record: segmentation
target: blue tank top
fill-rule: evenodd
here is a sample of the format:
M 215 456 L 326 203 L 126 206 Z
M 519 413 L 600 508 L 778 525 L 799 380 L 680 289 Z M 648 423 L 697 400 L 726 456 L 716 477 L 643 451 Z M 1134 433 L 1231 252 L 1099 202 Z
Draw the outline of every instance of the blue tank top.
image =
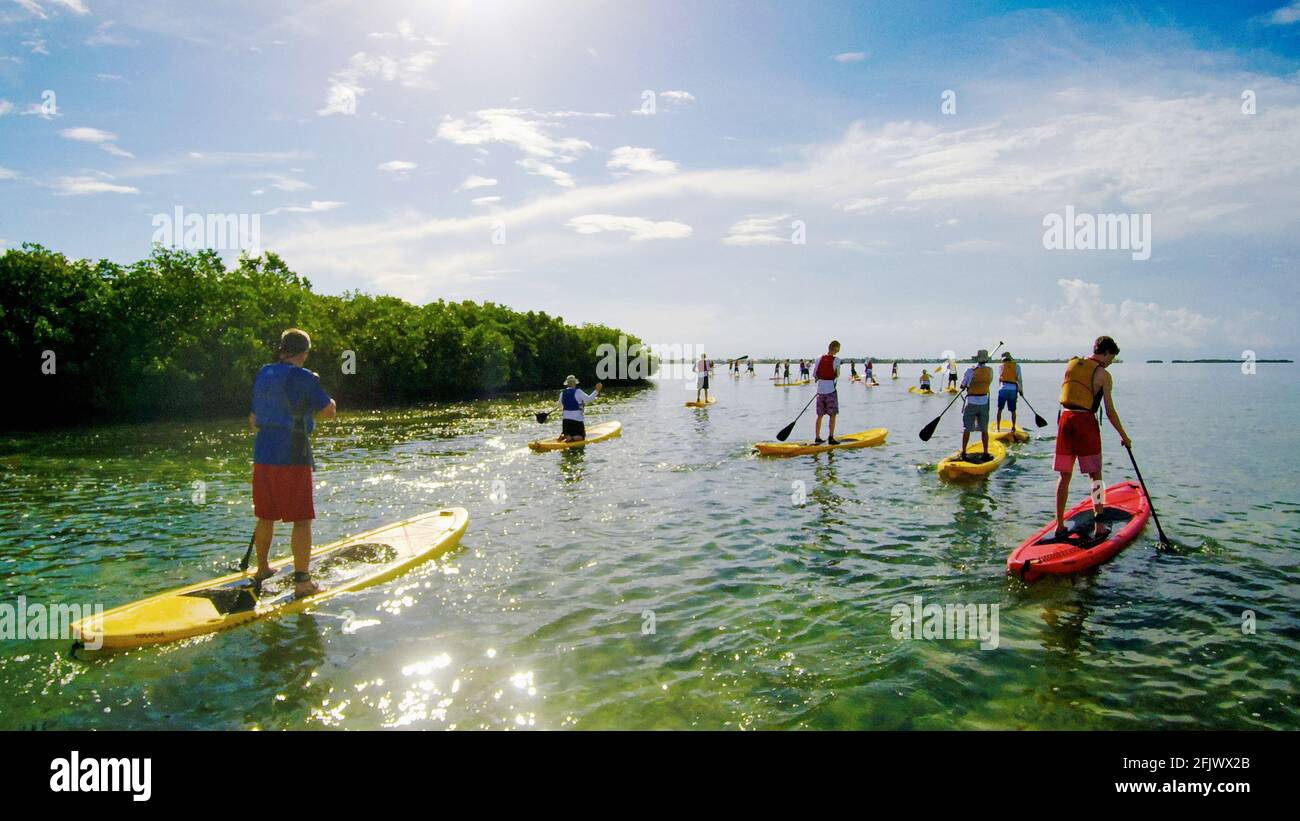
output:
M 579 410 L 583 407 L 576 397 L 577 388 L 565 388 L 561 394 L 561 403 L 564 410 L 569 411 L 574 411 Z

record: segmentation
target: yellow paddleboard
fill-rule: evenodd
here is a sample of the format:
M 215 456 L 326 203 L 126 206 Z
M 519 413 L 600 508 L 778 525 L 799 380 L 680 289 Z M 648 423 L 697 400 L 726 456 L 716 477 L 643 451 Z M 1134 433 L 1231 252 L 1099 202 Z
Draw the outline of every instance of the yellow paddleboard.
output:
M 539 452 L 568 449 L 606 440 L 620 435 L 622 426 L 619 421 L 610 421 L 586 427 L 586 438 L 576 442 L 562 442 L 555 438 L 534 441 L 529 443 L 529 447 L 533 450 Z
M 923 390 L 916 386 L 912 386 L 908 388 L 908 392 L 913 394 L 922 395 L 932 395 L 934 391 L 930 390 Z
M 801 380 L 803 381 L 781 382 L 774 383 L 774 387 L 789 387 L 802 386 L 811 384 L 811 380 Z
M 100 618 L 90 617 L 72 625 L 79 642 L 94 648 L 102 637 L 103 648 L 116 649 L 163 643 L 220 631 L 261 618 L 299 611 L 342 593 L 386 581 L 455 547 L 468 526 L 468 512 L 463 508 L 447 508 L 360 534 L 313 550 L 311 567 L 313 580 L 322 588 L 320 592 L 297 600 L 293 594 L 291 554 L 271 563 L 280 572 L 255 588 L 252 582 L 253 569 L 170 591 L 107 611 Z
M 936 467 L 941 478 L 949 480 L 971 478 L 981 478 L 989 474 L 1002 464 L 1006 456 L 1006 449 L 1001 442 L 990 439 L 988 453 L 991 458 L 987 461 L 980 462 L 962 461 L 960 450 L 941 460 Z M 972 439 L 967 448 L 967 458 L 983 456 L 983 448 L 979 437 L 972 435 Z
M 1023 443 L 1030 441 L 1030 434 L 1018 424 L 1012 432 L 1012 426 L 1010 420 L 1004 420 L 996 427 L 990 427 L 989 432 L 989 437 L 991 441 L 995 440 L 1005 443 Z
M 700 408 L 710 406 L 716 402 L 716 398 L 710 397 L 704 401 L 689 401 L 685 403 L 685 407 Z
M 818 445 L 813 443 L 769 442 L 757 443 L 755 447 L 761 455 L 776 456 L 789 456 L 822 453 L 831 450 L 861 448 L 881 444 L 887 438 L 888 428 L 876 428 L 860 432 L 837 436 L 838 444 L 833 445 L 825 444 Z

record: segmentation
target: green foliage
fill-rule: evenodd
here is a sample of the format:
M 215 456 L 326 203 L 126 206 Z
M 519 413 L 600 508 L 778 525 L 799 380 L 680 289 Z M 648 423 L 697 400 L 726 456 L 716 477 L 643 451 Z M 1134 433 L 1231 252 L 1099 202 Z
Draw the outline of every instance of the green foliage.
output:
M 488 396 L 499 392 L 561 387 L 565 374 L 576 373 L 586 386 L 595 383 L 598 345 L 618 343 L 621 331 L 600 325 L 566 326 L 561 318 L 535 312 L 520 313 L 492 303 L 438 301 L 419 307 L 397 298 L 350 292 L 340 296 L 318 295 L 275 254 L 246 258 L 228 271 L 217 254 L 157 248 L 149 258 L 129 265 L 71 259 L 37 245 L 28 244 L 0 255 L 0 355 L 19 387 L 0 416 L 8 424 L 39 425 L 170 416 L 216 416 L 246 413 L 254 375 L 260 366 L 272 360 L 280 332 L 295 325 L 309 331 L 314 343 L 308 367 L 320 373 L 324 387 L 345 408 Z M 55 374 L 42 374 L 44 351 L 54 352 Z M 356 362 L 354 374 L 344 374 L 345 352 Z

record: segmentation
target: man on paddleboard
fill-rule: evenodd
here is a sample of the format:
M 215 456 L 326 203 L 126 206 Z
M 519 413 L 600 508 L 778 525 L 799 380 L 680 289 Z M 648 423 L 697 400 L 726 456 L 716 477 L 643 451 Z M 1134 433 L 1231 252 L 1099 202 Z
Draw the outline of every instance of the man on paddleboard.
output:
M 928 371 L 923 368 L 919 382 L 920 390 L 925 391 L 931 391 L 931 377 Z
M 968 369 L 962 379 L 960 387 L 966 391 L 966 395 L 963 410 L 963 427 L 961 451 L 961 461 L 967 461 L 966 451 L 971 433 L 981 432 L 984 455 L 988 455 L 989 390 L 993 376 L 992 370 L 987 364 L 990 355 L 986 349 L 980 349 L 975 356 L 976 365 Z M 951 375 L 955 377 L 955 369 Z
M 999 430 L 1001 426 L 1003 408 L 1009 408 L 1011 416 L 1012 430 L 1015 430 L 1017 422 L 1017 404 L 1018 396 L 1023 394 L 1023 380 L 1021 366 L 1013 359 L 1011 352 L 1003 352 L 999 377 L 1000 385 L 997 400 L 997 408 L 996 423 Z
M 696 402 L 701 402 L 701 392 L 703 392 L 704 401 L 708 400 L 709 380 L 709 364 L 705 353 L 701 353 L 700 357 L 696 364 L 694 369 L 696 374 L 697 386 L 697 393 Z
M 309 334 L 299 329 L 287 329 L 281 336 L 277 362 L 263 366 L 255 380 L 249 419 L 250 430 L 256 430 L 253 462 L 252 491 L 256 521 L 254 540 L 258 568 L 254 579 L 259 583 L 275 574 L 268 562 L 275 522 L 292 522 L 291 546 L 294 559 L 295 596 L 311 595 L 320 588 L 310 578 L 310 557 L 312 546 L 312 521 L 315 517 L 313 500 L 312 457 L 309 437 L 314 427 L 314 416 L 327 419 L 336 417 L 336 403 L 323 389 L 317 375 L 304 367 L 311 345 Z
M 1094 540 L 1104 539 L 1110 531 L 1101 522 L 1105 499 L 1102 478 L 1101 437 L 1097 413 L 1104 400 L 1106 414 L 1125 448 L 1132 446 L 1115 409 L 1112 396 L 1112 377 L 1107 369 L 1120 352 L 1116 343 L 1110 336 L 1100 336 L 1095 341 L 1092 357 L 1073 357 L 1067 364 L 1059 398 L 1061 409 L 1058 420 L 1054 468 L 1059 473 L 1056 489 L 1056 538 L 1063 538 L 1066 532 L 1064 516 L 1074 464 L 1078 460 L 1080 470 L 1092 478 L 1092 496 L 1094 512 Z
M 958 380 L 957 373 L 957 365 L 954 359 L 949 359 L 946 365 L 948 376 L 948 385 L 950 388 L 957 389 L 957 384 Z
M 831 341 L 828 347 L 828 352 L 818 359 L 815 369 L 817 392 L 816 399 L 815 444 L 823 444 L 820 434 L 823 416 L 829 416 L 828 444 L 834 445 L 840 443 L 834 437 L 838 407 L 836 383 L 841 362 L 838 356 L 841 347 L 839 341 Z
M 592 394 L 588 394 L 577 387 L 579 380 L 572 374 L 565 377 L 565 387 L 560 396 L 562 431 L 558 441 L 565 442 L 573 442 L 585 440 L 585 419 L 584 408 L 586 404 L 596 400 L 603 387 L 603 383 L 597 383 Z

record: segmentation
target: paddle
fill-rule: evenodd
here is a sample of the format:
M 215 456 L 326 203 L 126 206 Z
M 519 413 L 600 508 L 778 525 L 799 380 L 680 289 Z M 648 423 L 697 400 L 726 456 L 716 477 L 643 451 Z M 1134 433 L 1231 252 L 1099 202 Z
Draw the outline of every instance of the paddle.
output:
M 816 392 L 814 395 L 801 411 L 799 415 L 788 425 L 779 432 L 776 436 L 778 441 L 783 442 L 787 440 L 796 424 L 806 410 L 810 407 L 817 397 Z
M 255 533 L 250 539 L 247 550 L 239 564 L 239 569 L 241 573 L 247 570 L 249 566 L 254 548 Z
M 1126 446 L 1130 460 L 1141 485 L 1148 502 L 1152 517 L 1155 522 L 1159 536 L 1159 544 L 1163 547 L 1172 547 L 1172 542 L 1168 539 L 1163 530 L 1160 523 L 1150 496 L 1139 468 L 1137 464 L 1130 446 Z
M 1023 394 L 1020 397 L 1035 415 L 1035 424 L 1040 428 L 1047 426 L 1047 421 L 1035 411 Z
M 929 423 L 919 432 L 919 436 L 922 441 L 929 441 L 936 429 L 943 416 L 959 398 L 964 395 L 965 391 L 963 388 L 957 392 L 941 414 Z M 999 341 L 998 345 L 993 352 L 989 354 L 990 359 L 1002 346 L 1004 341 Z

